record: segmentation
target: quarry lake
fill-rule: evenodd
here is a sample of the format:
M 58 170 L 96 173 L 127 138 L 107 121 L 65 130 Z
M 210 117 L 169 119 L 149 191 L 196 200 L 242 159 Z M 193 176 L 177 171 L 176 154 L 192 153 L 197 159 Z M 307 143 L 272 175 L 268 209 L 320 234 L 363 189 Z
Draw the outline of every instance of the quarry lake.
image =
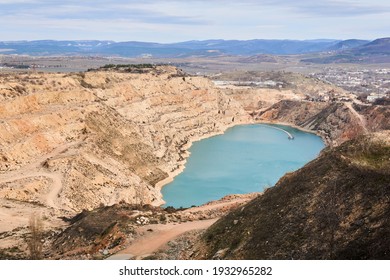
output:
M 194 205 L 200 205 L 209 201 L 219 199 L 228 194 L 240 194 L 254 192 L 262 192 L 264 188 L 273 186 L 285 173 L 297 170 L 308 162 L 317 157 L 320 151 L 325 147 L 321 138 L 313 134 L 304 132 L 288 126 L 255 124 L 236 126 L 227 130 L 224 134 L 194 142 L 189 150 L 191 154 L 187 161 L 184 171 L 174 178 L 173 182 L 163 187 L 162 191 L 163 197 L 166 202 L 164 206 L 187 207 Z M 295 138 L 289 139 L 288 132 Z

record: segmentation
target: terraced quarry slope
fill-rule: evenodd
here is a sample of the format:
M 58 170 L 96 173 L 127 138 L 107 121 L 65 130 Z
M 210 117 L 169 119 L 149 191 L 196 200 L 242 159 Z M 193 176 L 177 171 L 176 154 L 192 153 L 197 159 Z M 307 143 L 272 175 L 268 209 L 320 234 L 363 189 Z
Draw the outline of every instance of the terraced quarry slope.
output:
M 205 78 L 189 77 L 187 82 L 181 77 L 172 77 L 177 73 L 175 68 L 153 69 L 147 74 L 131 74 L 100 72 L 64 75 L 60 74 L 29 74 L 15 78 L 11 76 L 2 77 L 8 84 L 2 87 L 2 101 L 0 105 L 0 134 L 1 140 L 0 161 L 0 181 L 2 185 L 1 191 L 3 198 L 39 204 L 56 208 L 76 211 L 95 208 L 101 204 L 112 204 L 123 200 L 127 202 L 137 202 L 161 204 L 161 195 L 154 185 L 180 166 L 184 150 L 183 146 L 193 139 L 221 132 L 228 126 L 248 120 L 239 104 L 229 99 L 218 90 L 214 90 Z

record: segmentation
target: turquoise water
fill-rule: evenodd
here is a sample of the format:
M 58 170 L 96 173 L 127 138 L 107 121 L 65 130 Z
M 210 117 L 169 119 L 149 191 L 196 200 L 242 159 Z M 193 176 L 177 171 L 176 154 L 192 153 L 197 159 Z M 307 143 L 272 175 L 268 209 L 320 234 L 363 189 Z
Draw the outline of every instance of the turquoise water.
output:
M 238 194 L 263 191 L 265 187 L 273 186 L 285 173 L 296 170 L 318 156 L 319 152 L 325 147 L 321 138 L 313 134 L 304 132 L 287 126 L 273 125 L 289 132 L 294 136 L 294 140 L 289 140 L 286 133 L 271 127 L 257 124 L 236 126 L 228 130 L 223 134 L 196 142 L 190 148 L 191 155 L 187 160 L 184 171 L 174 178 L 173 182 L 163 187 L 162 191 L 163 197 L 166 202 L 165 206 L 184 207 L 189 207 L 193 205 L 200 205 L 209 201 L 219 199 L 228 194 Z

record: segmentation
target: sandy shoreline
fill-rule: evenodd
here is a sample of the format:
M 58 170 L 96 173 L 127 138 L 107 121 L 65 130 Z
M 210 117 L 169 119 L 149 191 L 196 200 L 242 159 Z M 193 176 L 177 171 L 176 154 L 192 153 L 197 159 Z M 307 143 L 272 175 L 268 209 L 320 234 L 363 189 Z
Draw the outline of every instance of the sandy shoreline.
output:
M 303 128 L 297 125 L 285 122 L 280 122 L 262 121 L 255 121 L 254 124 L 270 124 L 279 125 L 288 126 L 299 130 L 303 132 L 314 134 L 322 138 L 323 139 L 325 144 L 326 144 L 325 140 L 324 140 L 322 135 L 315 131 Z

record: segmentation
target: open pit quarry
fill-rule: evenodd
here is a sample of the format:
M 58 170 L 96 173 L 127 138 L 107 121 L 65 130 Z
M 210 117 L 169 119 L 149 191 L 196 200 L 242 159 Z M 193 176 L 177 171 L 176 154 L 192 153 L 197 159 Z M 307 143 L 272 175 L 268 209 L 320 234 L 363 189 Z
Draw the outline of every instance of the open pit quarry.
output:
M 190 145 L 194 141 L 222 133 L 231 126 L 256 122 L 273 122 L 290 124 L 319 134 L 329 146 L 335 146 L 358 135 L 375 130 L 389 129 L 386 121 L 379 125 L 377 120 L 386 120 L 389 111 L 385 107 L 366 106 L 335 100 L 326 102 L 307 101 L 307 95 L 319 94 L 346 95 L 345 91 L 334 86 L 306 78 L 296 79 L 292 86 L 272 89 L 216 85 L 206 77 L 189 76 L 173 66 L 157 66 L 139 71 L 127 71 L 101 70 L 82 73 L 36 73 L 0 74 L 0 229 L 1 249 L 11 247 L 23 242 L 31 214 L 36 213 L 42 217 L 46 229 L 58 229 L 67 225 L 61 217 L 71 217 L 84 210 L 91 210 L 120 203 L 162 205 L 161 187 L 183 169 Z

